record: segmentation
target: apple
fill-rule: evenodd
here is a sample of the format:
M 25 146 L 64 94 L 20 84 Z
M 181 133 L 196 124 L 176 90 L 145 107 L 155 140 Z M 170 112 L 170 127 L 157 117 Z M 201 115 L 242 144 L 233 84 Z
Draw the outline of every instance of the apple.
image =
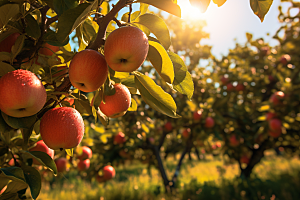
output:
M 280 61 L 283 65 L 287 65 L 288 63 L 288 61 L 289 63 L 291 59 L 290 55 L 286 54 L 285 54 L 281 56 Z
M 229 81 L 229 79 L 224 76 L 222 76 L 221 79 L 222 84 L 224 85 L 228 83 Z
M 85 129 L 83 119 L 79 112 L 75 109 L 70 107 L 57 107 L 59 108 L 54 108 L 46 112 L 42 118 L 40 124 L 40 132 L 41 136 L 45 143 L 48 147 L 55 150 L 58 149 L 68 149 L 75 148 L 81 141 L 83 137 Z
M 235 147 L 239 145 L 241 143 L 237 140 L 236 135 L 231 135 L 229 139 L 230 145 L 231 146 Z
M 268 130 L 268 135 L 275 138 L 279 137 L 282 133 L 280 129 L 280 131 Z
M 172 123 L 171 122 L 167 122 L 164 126 L 164 128 L 166 131 L 171 132 L 173 129 Z
M 194 121 L 199 121 L 201 119 L 202 115 L 202 111 L 201 110 L 197 110 L 193 113 L 193 117 Z
M 205 121 L 205 126 L 206 128 L 210 128 L 214 127 L 214 125 L 215 123 L 213 118 L 211 117 L 207 117 Z
M 115 30 L 109 34 L 105 42 L 104 49 L 104 54 L 106 61 L 110 68 L 115 71 L 124 72 L 131 72 L 136 70 L 142 65 L 146 58 L 148 53 L 149 46 L 148 39 L 145 33 L 139 29 L 135 27 L 131 26 L 127 26 L 125 27 L 121 27 Z
M 78 159 L 83 160 L 90 159 L 92 156 L 92 151 L 89 147 L 85 146 L 81 146 L 79 150 L 80 154 L 78 155 L 77 156 Z
M 84 159 L 86 160 L 80 160 L 77 165 L 78 172 L 79 171 L 84 171 L 88 169 L 89 169 L 90 165 L 90 160 L 88 159 Z
M 63 100 L 69 102 L 69 103 L 71 107 L 74 103 L 74 99 L 69 97 L 67 97 Z
M 114 136 L 114 143 L 117 144 L 122 144 L 127 140 L 125 138 L 125 134 L 122 132 L 118 132 L 118 134 Z
M 192 129 L 188 128 L 184 130 L 182 134 L 182 135 L 184 138 L 188 138 L 190 134 L 191 130 Z
M 234 89 L 234 87 L 232 83 L 228 83 L 226 86 L 228 92 L 235 90 Z
M 39 53 L 47 56 L 52 56 L 55 52 L 59 51 L 59 47 L 58 46 L 54 46 L 47 43 L 46 43 L 39 49 Z
M 242 91 L 246 88 L 245 87 L 242 83 L 238 83 L 236 87 L 235 86 L 236 91 Z
M 84 92 L 92 92 L 96 90 L 103 85 L 106 80 L 108 73 L 108 68 L 104 56 L 97 51 L 89 49 L 87 49 L 77 53 L 73 58 L 69 66 L 69 75 L 70 81 L 73 86 Z
M 29 150 L 30 151 L 40 151 L 46 153 L 53 159 L 54 157 L 54 150 L 51 149 L 47 147 L 47 145 L 43 142 L 45 141 L 41 140 L 39 141 L 38 141 L 34 147 Z M 35 159 L 33 159 L 33 164 L 40 165 L 41 163 Z
M 119 84 L 114 84 L 115 94 L 111 95 L 104 95 L 105 104 L 103 101 L 102 101 L 99 106 L 100 109 L 107 117 L 114 118 L 120 117 L 126 114 L 127 111 L 131 104 L 131 95 L 129 90 L 125 85 Z
M 272 94 L 269 100 L 274 106 L 280 105 L 281 104 L 281 100 L 285 97 L 285 94 L 281 91 L 277 91 L 276 93 Z
M 12 46 L 14 45 L 17 39 L 20 35 L 20 34 L 16 32 L 17 33 L 14 33 L 10 35 L 0 42 L 0 52 L 6 52 L 10 53 L 11 51 Z
M 114 178 L 116 173 L 114 168 L 112 166 L 108 165 L 107 167 L 106 165 L 103 169 L 103 176 L 105 180 L 108 180 Z
M 267 114 L 266 112 L 266 121 L 269 121 L 277 116 L 276 114 L 272 112 L 268 112 Z
M 15 166 L 15 161 L 13 158 L 9 160 L 8 165 L 13 166 Z M 20 163 L 20 160 L 18 159 L 16 159 L 17 162 Z
M 67 159 L 62 157 L 63 158 L 59 158 L 55 159 L 55 162 L 57 169 L 58 172 L 63 172 L 67 171 L 67 161 L 68 163 Z
M 282 125 L 281 120 L 274 118 L 276 119 L 273 119 L 269 120 L 269 127 L 272 131 L 276 131 L 277 132 L 281 131 L 281 127 Z
M 217 147 L 215 144 L 212 144 L 211 147 L 214 151 Z
M 46 102 L 47 94 L 45 89 L 42 83 L 38 77 L 33 73 L 29 71 L 21 69 L 18 69 L 8 73 L 1 77 L 0 82 L 0 110 L 6 114 L 13 117 L 18 117 L 18 118 L 22 117 L 31 116 L 37 113 L 42 109 Z
M 221 142 L 217 141 L 216 143 L 216 147 L 219 148 L 222 146 Z
M 204 154 L 206 153 L 205 149 L 201 149 L 201 153 Z
M 243 155 L 242 157 L 241 155 L 240 162 L 240 163 L 249 164 L 250 160 L 250 159 L 247 155 Z

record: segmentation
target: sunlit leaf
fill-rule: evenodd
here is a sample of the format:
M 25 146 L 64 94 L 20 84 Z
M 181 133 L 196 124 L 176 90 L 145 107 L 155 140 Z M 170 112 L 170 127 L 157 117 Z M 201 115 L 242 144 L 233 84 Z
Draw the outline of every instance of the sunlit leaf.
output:
M 250 4 L 252 11 L 253 9 L 254 14 L 258 16 L 260 19 L 262 23 L 263 21 L 265 16 L 268 12 L 273 2 L 273 0 L 250 0 Z
M 179 6 L 171 0 L 137 0 L 137 2 L 144 3 L 148 4 L 165 11 L 178 17 L 181 17 L 181 10 Z

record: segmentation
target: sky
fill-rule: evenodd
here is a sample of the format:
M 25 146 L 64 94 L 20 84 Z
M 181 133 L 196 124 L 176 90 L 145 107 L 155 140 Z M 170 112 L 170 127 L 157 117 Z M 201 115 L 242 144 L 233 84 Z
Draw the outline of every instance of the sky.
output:
M 235 38 L 238 43 L 242 43 L 246 42 L 246 32 L 252 33 L 254 39 L 263 37 L 265 41 L 270 43 L 273 46 L 277 44 L 276 40 L 272 39 L 272 35 L 277 31 L 280 26 L 277 17 L 279 13 L 278 8 L 280 4 L 280 0 L 274 0 L 272 5 L 263 22 L 255 15 L 251 9 L 250 4 L 250 0 L 228 0 L 220 7 L 213 3 L 210 4 L 207 10 L 204 14 L 199 13 L 197 17 L 201 19 L 205 19 L 207 23 L 207 27 L 203 29 L 210 34 L 210 38 L 202 40 L 200 44 L 207 44 L 212 46 L 212 54 L 217 57 L 221 57 L 221 55 L 227 55 L 229 49 L 235 47 Z M 182 9 L 183 18 L 187 15 L 197 15 L 197 10 L 193 12 L 191 8 L 185 13 L 185 8 Z M 183 6 L 188 4 L 188 0 L 178 0 L 178 4 Z M 268 32 L 271 36 L 266 36 Z M 284 7 L 287 7 L 287 2 Z

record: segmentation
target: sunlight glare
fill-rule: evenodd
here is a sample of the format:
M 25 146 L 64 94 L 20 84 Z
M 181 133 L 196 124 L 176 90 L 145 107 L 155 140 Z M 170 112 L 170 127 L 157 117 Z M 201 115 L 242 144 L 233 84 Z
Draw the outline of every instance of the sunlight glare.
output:
M 185 20 L 203 20 L 205 16 L 204 17 L 204 13 L 201 13 L 199 8 L 196 7 L 191 5 L 189 1 L 190 0 L 178 0 L 177 3 L 180 6 L 181 10 L 181 18 Z

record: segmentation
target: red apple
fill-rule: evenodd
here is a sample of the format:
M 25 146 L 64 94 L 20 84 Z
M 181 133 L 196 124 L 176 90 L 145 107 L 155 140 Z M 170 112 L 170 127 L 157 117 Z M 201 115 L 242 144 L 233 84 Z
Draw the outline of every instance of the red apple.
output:
M 58 46 L 54 46 L 47 43 L 46 43 L 39 49 L 39 53 L 47 56 L 52 56 L 55 52 L 59 51 L 59 47 Z
M 218 147 L 219 149 L 222 145 L 221 142 L 217 141 L 219 142 L 216 142 L 217 149 Z
M 213 118 L 211 117 L 207 117 L 205 121 L 205 126 L 206 128 L 210 128 L 214 127 L 214 125 L 215 123 Z
M 227 84 L 229 81 L 229 79 L 224 76 L 222 76 L 221 81 L 223 85 Z
M 59 159 L 55 159 L 55 162 L 57 169 L 58 172 L 65 172 L 67 169 L 67 162 L 68 162 L 66 158 L 57 158 Z
M 87 171 L 85 170 L 89 169 L 90 165 L 90 160 L 88 159 L 84 159 L 86 160 L 80 160 L 77 165 L 77 169 L 80 171 Z
M 106 165 L 103 169 L 103 176 L 105 180 L 108 180 L 114 178 L 116 173 L 114 168 L 112 166 L 108 165 L 107 167 Z
M 105 42 L 104 49 L 104 53 L 106 61 L 110 68 L 111 68 L 115 71 L 124 72 L 131 72 L 136 70 L 142 65 L 145 60 L 148 53 L 149 46 L 148 39 L 145 33 L 139 29 L 135 27 L 131 26 L 122 27 L 117 29 L 110 33 Z
M 232 83 L 228 83 L 226 86 L 227 88 L 228 93 L 229 92 L 234 90 L 234 87 Z
M 274 106 L 280 105 L 281 104 L 281 100 L 284 98 L 285 94 L 281 91 L 278 91 L 272 95 L 269 100 Z
M 53 159 L 54 157 L 54 150 L 51 149 L 47 147 L 43 140 L 41 140 L 37 142 L 36 145 L 37 146 L 35 146 L 28 151 L 40 151 L 46 153 Z M 42 164 L 35 159 L 33 159 L 33 163 L 37 165 L 38 165 Z
M 247 155 L 243 155 L 242 157 L 241 155 L 240 162 L 245 164 L 249 164 L 250 159 Z
M 184 130 L 182 134 L 182 135 L 184 138 L 188 138 L 190 134 L 191 130 L 192 129 L 188 128 Z
M 269 127 L 272 131 L 276 131 L 277 132 L 281 131 L 281 127 L 282 125 L 281 120 L 274 118 L 276 119 L 271 119 L 269 122 Z
M 231 135 L 229 139 L 230 145 L 231 146 L 235 147 L 239 145 L 241 143 L 237 140 L 236 135 Z
M 108 69 L 107 64 L 103 55 L 98 52 L 94 50 L 88 49 L 87 49 L 77 53 L 73 58 L 70 64 L 69 69 L 69 75 L 70 81 L 74 87 L 75 87 L 84 92 L 92 92 L 96 90 L 103 85 L 106 80 L 108 73 Z
M 236 91 L 242 91 L 246 88 L 245 87 L 242 83 L 238 83 L 236 87 L 235 86 Z
M 15 117 L 22 117 L 31 116 L 35 114 L 41 110 L 46 102 L 47 94 L 45 89 L 42 83 L 38 77 L 33 73 L 26 70 L 19 69 L 8 73 L 1 77 L 0 82 L 0 107 L 1 111 L 10 116 Z
M 290 55 L 286 54 L 285 54 L 281 56 L 280 61 L 283 65 L 287 65 L 288 63 L 288 61 L 289 63 L 291 59 Z
M 79 151 L 80 153 L 77 157 L 78 159 L 83 160 L 90 159 L 92 156 L 92 151 L 89 147 L 85 146 L 81 146 L 83 147 L 80 147 Z
M 269 121 L 277 116 L 275 113 L 269 112 L 266 114 L 266 121 Z
M 268 130 L 268 135 L 275 138 L 279 137 L 282 133 L 280 129 L 280 131 Z
M 83 137 L 85 129 L 84 124 L 82 117 L 79 112 L 75 109 L 70 107 L 57 107 L 59 108 L 54 108 L 46 112 L 42 118 L 40 124 L 40 132 L 41 136 L 45 143 L 48 147 L 55 150 L 58 149 L 68 149 L 75 148 L 81 141 Z
M 125 138 L 125 134 L 122 132 L 118 132 L 118 134 L 114 136 L 114 143 L 117 144 L 122 144 L 127 140 Z
M 20 35 L 20 34 L 16 32 L 17 33 L 14 33 L 10 35 L 0 42 L 0 52 L 6 52 L 10 53 L 11 51 L 12 46 L 14 45 L 17 39 Z
M 167 122 L 164 126 L 164 128 L 166 131 L 171 132 L 173 129 L 172 123 L 171 122 Z
M 200 110 L 196 110 L 193 114 L 193 118 L 195 121 L 199 121 L 201 119 L 202 115 L 202 111 Z
M 100 109 L 107 117 L 114 118 L 120 117 L 126 114 L 127 111 L 131 104 L 131 95 L 129 90 L 125 85 L 119 84 L 115 84 L 114 87 L 116 92 L 112 95 L 104 95 L 105 103 L 102 101 L 99 107 Z

